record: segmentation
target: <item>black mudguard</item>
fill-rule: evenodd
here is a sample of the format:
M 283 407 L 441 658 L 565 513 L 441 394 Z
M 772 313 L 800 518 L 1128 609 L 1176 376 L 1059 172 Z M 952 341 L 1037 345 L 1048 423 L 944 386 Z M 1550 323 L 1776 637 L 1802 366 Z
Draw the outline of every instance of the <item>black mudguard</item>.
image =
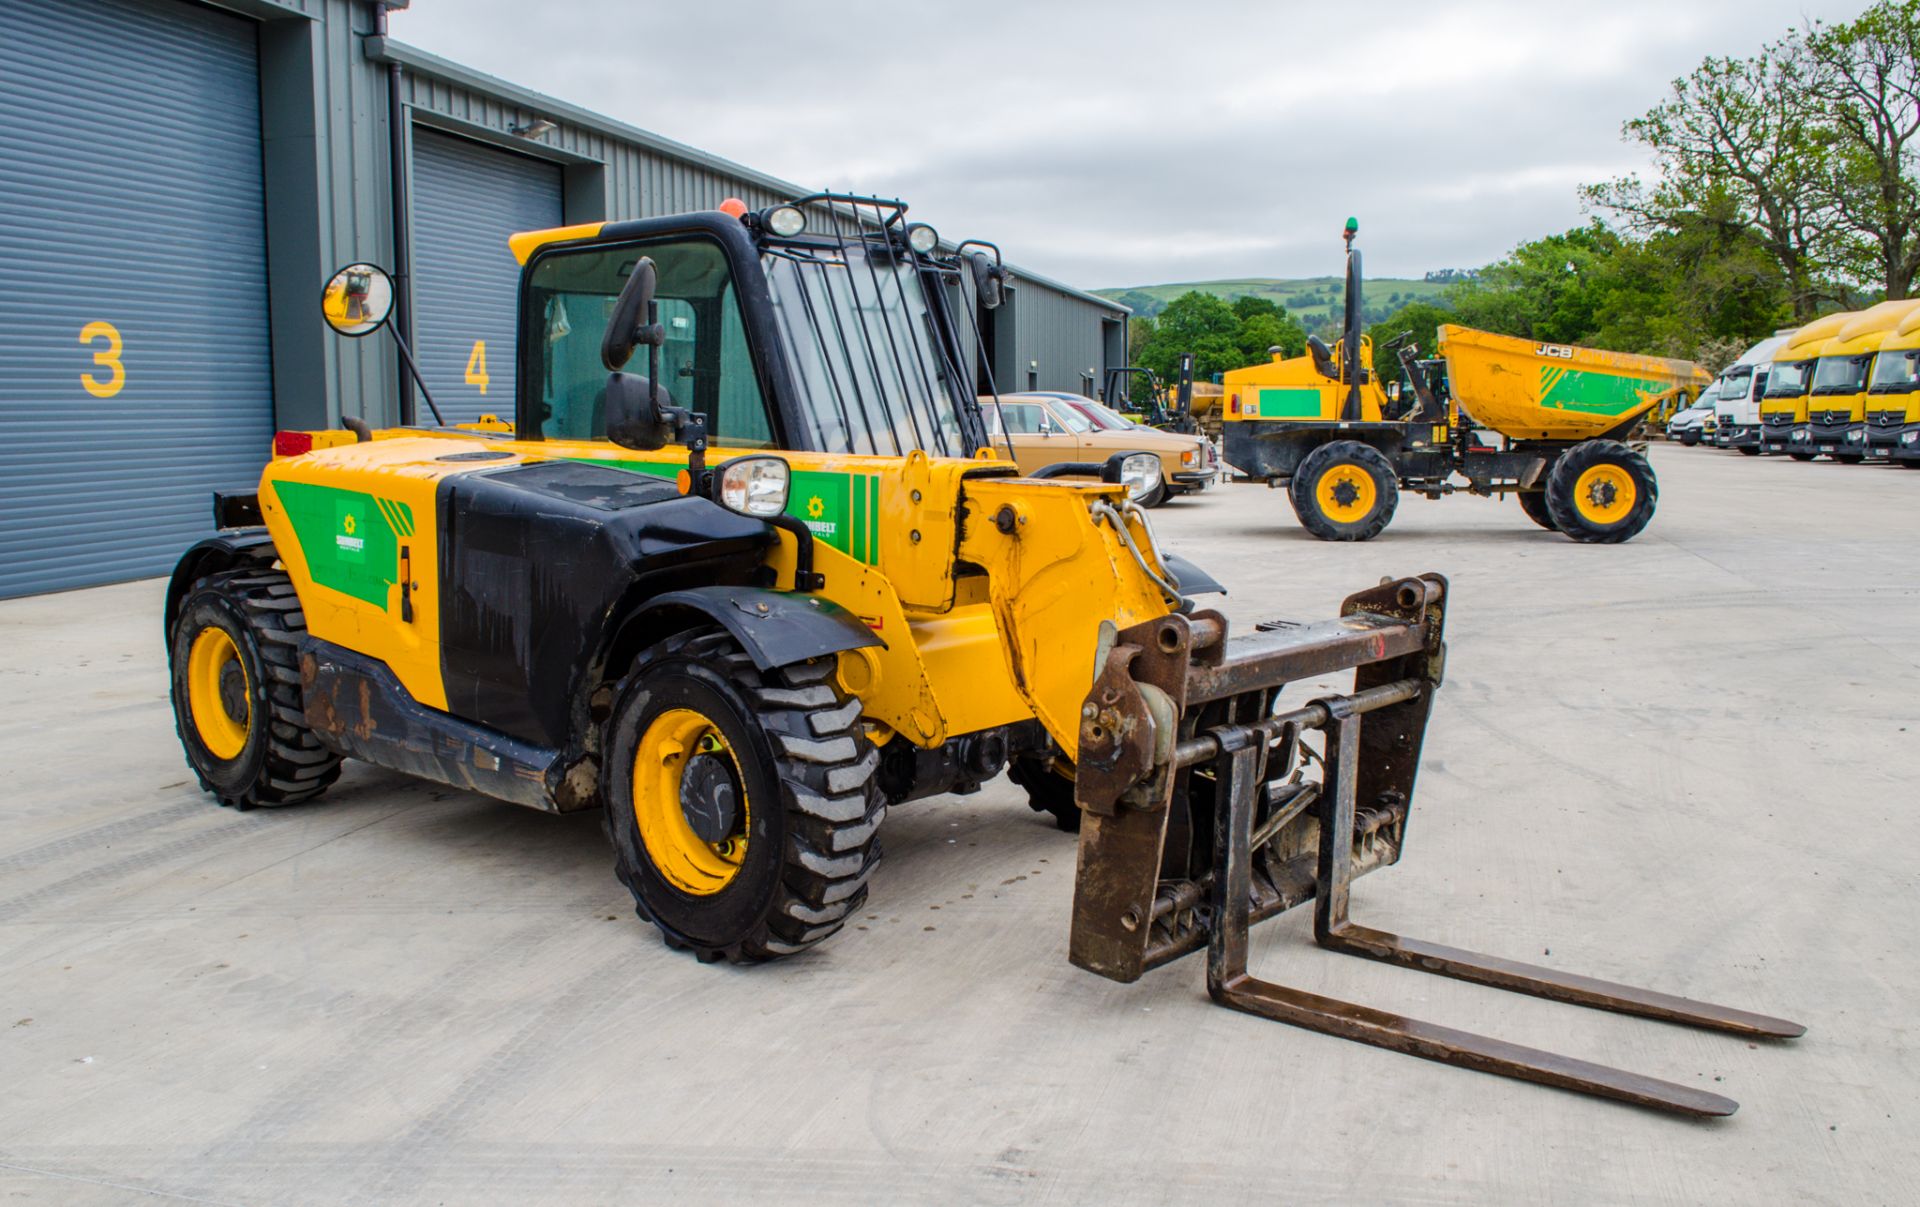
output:
M 1215 579 L 1189 560 L 1174 554 L 1164 554 L 1161 560 L 1173 578 L 1173 584 L 1185 595 L 1214 593 L 1227 594 L 1227 589 Z
M 271 563 L 276 556 L 271 537 L 266 527 L 249 527 L 224 530 L 191 546 L 180 558 L 170 578 L 163 615 L 163 640 L 170 642 L 173 623 L 183 599 L 194 582 L 203 577 L 250 563 Z
M 725 628 L 753 658 L 758 669 L 763 671 L 857 648 L 885 645 L 881 638 L 855 616 L 827 599 L 753 587 L 708 586 L 670 592 L 652 599 L 635 619 L 641 626 L 666 630 L 685 626 L 661 624 L 673 611 L 688 610 L 698 612 Z

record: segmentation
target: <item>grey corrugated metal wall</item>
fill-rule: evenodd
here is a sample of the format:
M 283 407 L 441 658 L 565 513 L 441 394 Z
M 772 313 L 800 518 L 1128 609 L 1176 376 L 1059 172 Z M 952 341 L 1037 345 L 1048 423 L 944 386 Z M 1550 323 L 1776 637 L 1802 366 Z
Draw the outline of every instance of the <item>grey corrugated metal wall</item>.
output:
M 450 423 L 469 422 L 490 411 L 511 422 L 515 404 L 518 265 L 508 250 L 507 237 L 518 231 L 556 226 L 562 222 L 562 175 L 559 166 L 428 130 L 417 130 L 413 136 L 412 207 L 415 351 L 425 380 L 444 419 Z
M 250 488 L 265 459 L 272 419 L 258 81 L 252 22 L 166 0 L 0 0 L 0 259 L 0 583 L 0 597 L 163 573 L 191 541 L 211 532 L 210 490 Z

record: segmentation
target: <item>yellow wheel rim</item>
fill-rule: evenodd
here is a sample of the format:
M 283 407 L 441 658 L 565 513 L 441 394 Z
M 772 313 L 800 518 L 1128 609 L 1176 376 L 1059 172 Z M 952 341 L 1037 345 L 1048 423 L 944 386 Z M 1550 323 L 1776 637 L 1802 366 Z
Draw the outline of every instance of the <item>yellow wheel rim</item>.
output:
M 1574 489 L 1574 502 L 1581 517 L 1591 523 L 1605 525 L 1616 523 L 1626 518 L 1637 502 L 1637 486 L 1626 469 L 1616 464 L 1602 463 L 1590 467 L 1579 476 Z
M 632 798 L 637 827 L 650 861 L 667 882 L 683 892 L 700 896 L 716 894 L 733 881 L 745 859 L 750 819 L 750 807 L 738 758 L 716 726 L 704 715 L 691 709 L 670 709 L 656 716 L 639 739 L 632 772 Z M 739 792 L 737 819 L 726 835 L 714 842 L 701 838 L 690 821 L 682 798 L 689 768 L 699 756 L 724 757 L 732 770 L 731 786 Z
M 237 758 L 246 746 L 251 720 L 251 684 L 233 638 L 221 628 L 210 626 L 197 633 L 188 653 L 187 690 L 191 720 L 200 742 L 215 758 L 225 761 Z
M 1371 512 L 1377 500 L 1377 491 L 1372 477 L 1358 466 L 1349 463 L 1332 466 L 1322 473 L 1315 486 L 1315 493 L 1321 512 L 1330 519 L 1345 523 L 1361 520 Z

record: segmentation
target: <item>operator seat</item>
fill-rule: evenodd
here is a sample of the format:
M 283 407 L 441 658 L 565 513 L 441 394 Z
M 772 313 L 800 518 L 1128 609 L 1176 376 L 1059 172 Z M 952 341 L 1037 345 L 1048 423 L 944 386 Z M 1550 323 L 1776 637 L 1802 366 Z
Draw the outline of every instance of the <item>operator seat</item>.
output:
M 1323 339 L 1317 335 L 1308 335 L 1307 340 L 1307 347 L 1313 359 L 1316 371 L 1326 378 L 1338 378 L 1339 374 L 1335 364 L 1331 349 Z

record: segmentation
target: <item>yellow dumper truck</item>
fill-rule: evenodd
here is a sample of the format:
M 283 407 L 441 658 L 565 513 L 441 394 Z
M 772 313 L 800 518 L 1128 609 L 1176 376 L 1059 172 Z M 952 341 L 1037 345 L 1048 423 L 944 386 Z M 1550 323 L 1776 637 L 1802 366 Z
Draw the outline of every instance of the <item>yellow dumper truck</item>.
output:
M 1370 371 L 1372 341 L 1360 330 L 1361 254 L 1350 246 L 1358 224 L 1348 223 L 1347 303 L 1342 338 L 1332 349 L 1315 337 L 1304 354 L 1225 373 L 1224 460 L 1242 475 L 1287 490 L 1299 521 L 1314 536 L 1328 540 L 1370 540 L 1390 523 L 1401 487 L 1434 498 L 1462 490 L 1485 496 L 1514 494 L 1532 521 L 1585 543 L 1616 543 L 1632 538 L 1650 521 L 1657 499 L 1657 481 L 1644 456 L 1622 442 L 1677 390 L 1696 396 L 1712 376 L 1692 362 L 1553 344 L 1445 324 L 1438 332 L 1445 379 L 1440 388 L 1408 344 L 1398 354 L 1413 383 L 1412 399 L 1390 400 Z

